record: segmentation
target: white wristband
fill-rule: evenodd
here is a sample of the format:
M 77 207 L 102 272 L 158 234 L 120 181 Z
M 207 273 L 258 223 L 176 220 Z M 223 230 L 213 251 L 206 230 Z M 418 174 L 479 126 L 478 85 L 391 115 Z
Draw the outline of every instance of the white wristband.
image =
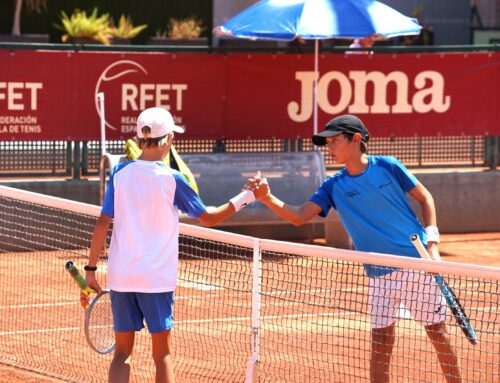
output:
M 250 204 L 255 201 L 255 198 L 253 192 L 249 190 L 244 190 L 244 191 L 234 197 L 229 201 L 233 206 L 234 207 L 236 212 L 240 210 L 247 205 Z
M 427 240 L 427 242 L 434 242 L 439 243 L 440 241 L 440 236 L 439 231 L 437 226 L 427 226 L 425 229 Z

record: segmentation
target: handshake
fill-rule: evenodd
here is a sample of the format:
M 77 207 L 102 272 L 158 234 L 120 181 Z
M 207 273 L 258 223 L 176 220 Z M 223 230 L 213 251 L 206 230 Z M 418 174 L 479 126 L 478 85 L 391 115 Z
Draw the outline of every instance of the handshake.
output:
M 261 178 L 261 173 L 259 170 L 254 177 L 249 179 L 243 187 L 242 192 L 236 196 L 232 198 L 229 202 L 234 206 L 236 212 L 240 210 L 245 206 L 250 204 L 256 200 L 260 201 L 264 201 L 270 194 L 270 188 L 266 178 Z

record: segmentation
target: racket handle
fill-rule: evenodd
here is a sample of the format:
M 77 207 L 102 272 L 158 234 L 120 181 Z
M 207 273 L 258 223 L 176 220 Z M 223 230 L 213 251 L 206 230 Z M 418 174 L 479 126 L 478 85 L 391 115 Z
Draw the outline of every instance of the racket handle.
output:
M 418 234 L 411 234 L 410 239 L 413 244 L 422 258 L 425 259 L 431 259 L 431 258 L 424 246 Z
M 84 294 L 89 295 L 94 291 L 88 286 L 86 281 L 82 276 L 77 268 L 72 261 L 68 261 L 65 266 L 65 268 L 69 273 L 78 285 Z

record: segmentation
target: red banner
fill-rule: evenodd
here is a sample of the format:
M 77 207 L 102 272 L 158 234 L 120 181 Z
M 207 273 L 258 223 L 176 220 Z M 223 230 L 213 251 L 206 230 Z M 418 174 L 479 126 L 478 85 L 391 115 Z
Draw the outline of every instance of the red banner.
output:
M 160 105 L 170 110 L 178 122 L 186 128 L 185 137 L 195 139 L 297 138 L 311 136 L 313 132 L 313 107 L 314 57 L 310 54 L 226 54 L 41 51 L 16 51 L 0 50 L 0 140 L 100 140 L 100 117 L 96 95 L 101 92 L 105 95 L 106 139 L 128 138 L 134 135 L 136 117 L 143 108 Z M 359 115 L 374 136 L 500 135 L 498 104 L 500 97 L 500 53 L 468 53 L 382 54 L 321 54 L 319 61 L 318 93 L 319 131 L 330 118 L 346 113 Z

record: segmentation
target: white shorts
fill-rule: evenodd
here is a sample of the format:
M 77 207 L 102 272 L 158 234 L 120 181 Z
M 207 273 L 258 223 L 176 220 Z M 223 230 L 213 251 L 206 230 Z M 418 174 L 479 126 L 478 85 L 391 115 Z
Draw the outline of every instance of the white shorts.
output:
M 446 301 L 432 275 L 419 271 L 408 271 L 398 270 L 379 277 L 370 278 L 369 291 L 369 302 L 371 314 L 371 324 L 372 328 L 383 328 L 391 325 L 396 320 L 401 317 L 400 310 L 405 309 L 409 310 L 411 317 L 424 326 L 440 323 L 446 319 Z

